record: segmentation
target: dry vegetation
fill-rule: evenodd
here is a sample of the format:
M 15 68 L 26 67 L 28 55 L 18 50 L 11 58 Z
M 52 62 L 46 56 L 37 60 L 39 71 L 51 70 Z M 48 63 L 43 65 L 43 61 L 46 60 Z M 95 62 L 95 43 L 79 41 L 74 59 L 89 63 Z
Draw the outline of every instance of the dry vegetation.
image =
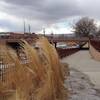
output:
M 21 47 L 20 49 L 24 52 L 28 60 L 28 63 L 26 63 L 22 64 L 18 56 L 14 50 L 9 47 L 5 45 L 0 45 L 0 54 L 0 61 L 2 61 L 6 65 L 6 70 L 4 71 L 2 80 L 0 80 L 0 96 L 0 100 L 66 100 L 67 98 L 67 90 L 64 86 L 65 75 L 63 67 L 60 63 L 58 58 L 59 58 L 57 53 L 54 47 L 50 44 L 46 38 L 42 37 L 43 38 L 38 39 L 36 43 L 37 49 L 36 49 L 31 46 L 25 41 L 24 41 L 20 43 Z M 12 92 L 12 96 L 11 96 L 6 99 L 2 99 L 1 97 L 7 93 L 8 92 L 13 90 L 15 90 L 16 91 Z

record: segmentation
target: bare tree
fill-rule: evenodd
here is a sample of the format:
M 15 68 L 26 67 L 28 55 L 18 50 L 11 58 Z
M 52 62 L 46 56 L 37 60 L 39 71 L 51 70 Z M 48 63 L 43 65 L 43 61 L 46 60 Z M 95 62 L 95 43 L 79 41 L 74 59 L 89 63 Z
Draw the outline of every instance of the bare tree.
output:
M 97 38 L 99 36 L 100 38 L 100 25 L 97 30 L 96 34 Z
M 76 36 L 83 37 L 87 37 L 91 34 L 94 34 L 96 30 L 96 26 L 93 19 L 91 19 L 87 17 L 84 17 L 82 18 L 76 23 L 74 27 L 76 35 Z

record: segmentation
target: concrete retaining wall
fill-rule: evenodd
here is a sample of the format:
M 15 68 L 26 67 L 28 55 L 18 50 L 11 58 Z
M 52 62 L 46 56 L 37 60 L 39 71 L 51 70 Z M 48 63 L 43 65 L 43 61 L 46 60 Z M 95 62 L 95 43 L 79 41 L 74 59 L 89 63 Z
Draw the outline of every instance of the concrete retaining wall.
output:
M 92 44 L 91 43 L 90 41 L 90 46 L 89 50 L 92 57 L 96 60 L 100 61 L 100 52 L 94 48 Z

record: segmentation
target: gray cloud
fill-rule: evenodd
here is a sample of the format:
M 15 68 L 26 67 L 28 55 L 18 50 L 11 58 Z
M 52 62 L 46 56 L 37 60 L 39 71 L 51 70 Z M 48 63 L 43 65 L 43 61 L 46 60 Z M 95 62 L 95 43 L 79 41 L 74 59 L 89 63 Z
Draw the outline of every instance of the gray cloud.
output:
M 32 27 L 34 31 L 39 30 L 45 25 L 51 24 L 56 22 L 64 18 L 67 18 L 77 16 L 89 16 L 93 17 L 98 18 L 100 17 L 99 10 L 100 6 L 99 8 L 100 1 L 98 0 L 91 0 L 93 1 L 89 0 L 1 0 L 0 3 L 1 7 L 0 5 L 0 11 L 7 13 L 9 15 L 15 16 L 16 17 L 20 19 L 27 19 L 31 21 L 32 25 Z M 7 28 L 7 25 L 6 26 Z
M 4 0 L 7 4 L 8 2 L 8 7 L 6 4 L 5 8 L 6 8 L 5 10 L 9 13 L 15 14 L 16 13 L 18 15 L 23 17 L 24 16 L 29 17 L 29 16 L 34 18 L 48 21 L 48 20 L 52 21 L 53 19 L 53 21 L 63 17 L 75 15 L 81 13 L 81 12 L 78 8 L 77 2 L 75 2 L 76 0 L 75 1 L 71 0 Z

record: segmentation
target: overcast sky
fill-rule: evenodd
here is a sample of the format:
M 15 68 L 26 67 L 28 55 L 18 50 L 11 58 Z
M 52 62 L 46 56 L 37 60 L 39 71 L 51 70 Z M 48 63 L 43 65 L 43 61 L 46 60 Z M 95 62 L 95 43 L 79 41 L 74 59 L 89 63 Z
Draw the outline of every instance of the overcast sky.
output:
M 75 23 L 80 17 L 84 16 L 88 16 L 93 18 L 97 20 L 99 20 L 100 18 L 100 0 L 0 0 L 0 31 L 8 31 L 19 32 L 23 32 L 23 25 L 24 19 L 27 24 L 27 29 L 25 30 L 28 30 L 28 24 L 32 25 L 31 26 L 31 31 L 34 32 L 42 32 L 40 31 L 44 28 L 46 28 L 46 29 L 49 33 L 51 30 L 57 33 L 57 32 L 64 33 L 71 32 L 72 28 L 71 28 L 73 23 Z

